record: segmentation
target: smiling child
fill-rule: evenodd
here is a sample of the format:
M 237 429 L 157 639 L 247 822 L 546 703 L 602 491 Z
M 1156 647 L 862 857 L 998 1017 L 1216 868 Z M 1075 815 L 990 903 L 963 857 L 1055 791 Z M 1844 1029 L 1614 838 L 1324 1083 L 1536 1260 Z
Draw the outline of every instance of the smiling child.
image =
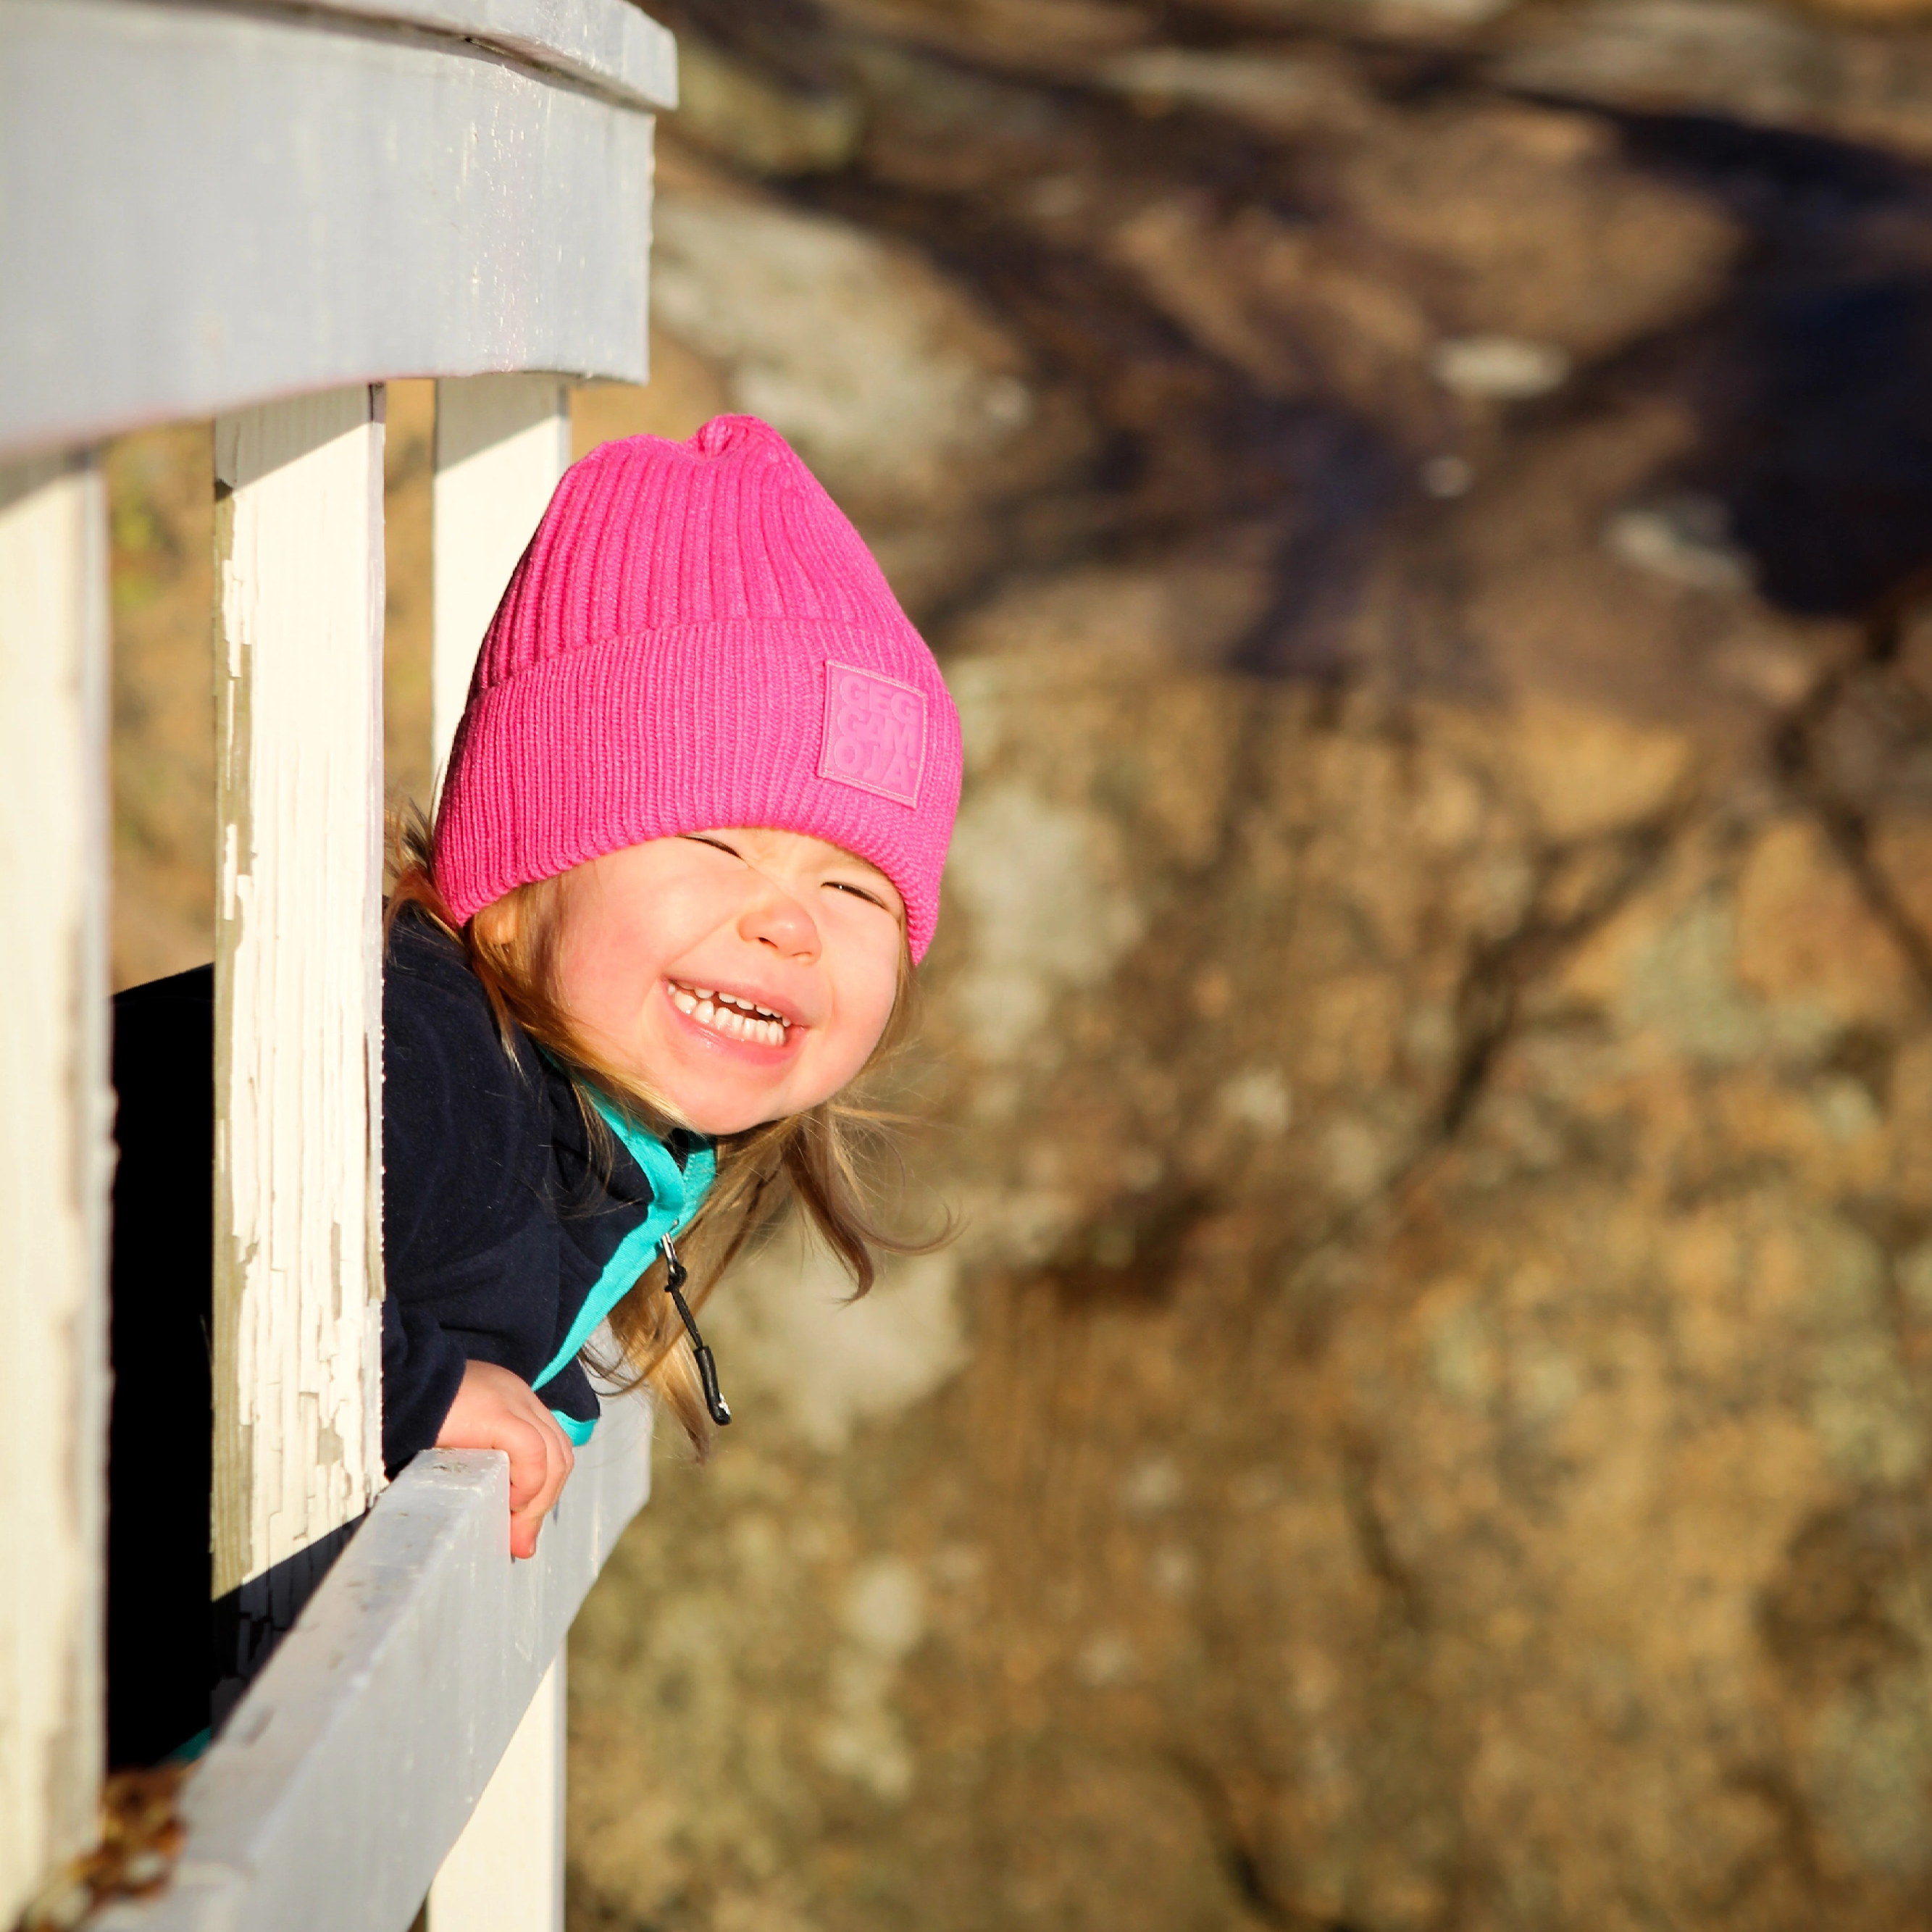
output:
M 794 1199 L 864 1289 L 886 1238 L 868 1213 L 849 1145 L 852 1110 L 838 1097 L 894 1038 L 932 931 L 961 777 L 958 717 L 935 664 L 856 532 L 777 434 L 752 418 L 724 417 L 682 445 L 643 436 L 601 446 L 564 477 L 484 638 L 433 832 L 418 824 L 404 837 L 391 900 L 385 985 L 384 1453 L 392 1472 L 428 1445 L 503 1449 L 510 1456 L 512 1552 L 526 1556 L 599 1412 L 583 1352 L 607 1322 L 628 1378 L 647 1383 L 700 1450 L 728 1414 L 682 1295 L 686 1230 L 710 1284 L 752 1230 Z
M 930 942 L 961 776 L 958 722 L 936 666 L 856 532 L 777 434 L 752 418 L 722 417 L 683 445 L 644 436 L 601 446 L 564 476 L 484 639 L 433 829 L 414 818 L 400 830 L 384 955 L 382 1424 L 388 1474 L 432 1444 L 504 1450 L 510 1460 L 510 1550 L 526 1557 L 601 1410 L 584 1356 L 620 1384 L 645 1384 L 702 1453 L 729 1412 L 691 1314 L 748 1236 L 794 1202 L 863 1292 L 890 1238 L 872 1218 L 853 1154 L 862 1110 L 841 1096 L 908 1028 L 914 968 Z M 152 1763 L 220 1717 L 283 1625 L 290 1585 L 262 1605 L 208 1599 L 214 1004 L 206 966 L 116 997 L 114 1053 L 120 1157 L 115 1185 L 108 1629 L 109 1750 L 116 1764 Z

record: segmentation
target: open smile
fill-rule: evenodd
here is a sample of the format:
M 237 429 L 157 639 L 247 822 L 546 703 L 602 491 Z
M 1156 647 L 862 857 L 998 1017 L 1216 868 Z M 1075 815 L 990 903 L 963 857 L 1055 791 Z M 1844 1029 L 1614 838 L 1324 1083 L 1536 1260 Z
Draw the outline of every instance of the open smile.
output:
M 679 1012 L 700 1026 L 727 1039 L 770 1048 L 782 1048 L 787 1045 L 794 1022 L 789 1016 L 745 996 L 722 990 L 688 985 L 673 980 L 668 982 L 669 998 Z

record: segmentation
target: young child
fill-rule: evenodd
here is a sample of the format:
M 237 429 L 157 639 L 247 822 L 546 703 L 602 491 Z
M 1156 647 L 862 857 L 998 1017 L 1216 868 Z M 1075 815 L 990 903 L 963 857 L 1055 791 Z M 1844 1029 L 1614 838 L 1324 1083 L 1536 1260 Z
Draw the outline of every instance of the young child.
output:
M 752 1230 L 794 1198 L 864 1290 L 884 1236 L 868 1214 L 852 1159 L 850 1109 L 838 1099 L 904 1024 L 913 969 L 930 942 L 962 768 L 957 716 L 935 664 L 852 526 L 776 433 L 752 418 L 724 417 L 681 446 L 645 436 L 601 446 L 565 476 L 484 639 L 432 836 L 406 838 L 391 902 L 385 997 L 384 1452 L 392 1473 L 429 1444 L 502 1449 L 510 1456 L 512 1552 L 526 1556 L 599 1411 L 583 1352 L 607 1321 L 629 1379 L 647 1382 L 700 1449 L 729 1415 L 681 1294 L 686 1234 L 710 1284 Z
M 702 1451 L 727 1410 L 688 1313 L 752 1231 L 794 1199 L 864 1291 L 885 1236 L 868 1211 L 851 1145 L 862 1110 L 839 1096 L 906 1028 L 913 970 L 931 940 L 962 770 L 958 717 L 935 664 L 855 530 L 776 433 L 752 418 L 721 417 L 682 446 L 644 436 L 601 446 L 564 476 L 484 637 L 433 832 L 416 821 L 400 838 L 385 957 L 383 1449 L 391 1475 L 431 1444 L 503 1449 L 510 1458 L 512 1553 L 526 1557 L 599 1412 L 584 1351 L 606 1323 L 614 1358 L 593 1365 L 650 1388 Z M 117 1763 L 152 1762 L 208 1722 L 207 1576 L 212 973 L 204 968 L 117 999 L 115 1049 L 122 1157 L 116 1186 L 109 1639 L 110 1750 Z M 216 1607 L 214 1678 L 232 1684 L 261 1653 Z

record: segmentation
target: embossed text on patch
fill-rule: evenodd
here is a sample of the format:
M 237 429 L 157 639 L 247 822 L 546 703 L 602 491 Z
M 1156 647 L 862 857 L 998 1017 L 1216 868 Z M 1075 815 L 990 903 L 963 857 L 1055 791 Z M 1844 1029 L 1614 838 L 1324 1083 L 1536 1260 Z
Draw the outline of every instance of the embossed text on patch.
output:
M 854 785 L 910 806 L 916 806 L 923 769 L 926 718 L 926 695 L 911 686 L 833 661 L 828 661 L 826 710 L 819 776 Z

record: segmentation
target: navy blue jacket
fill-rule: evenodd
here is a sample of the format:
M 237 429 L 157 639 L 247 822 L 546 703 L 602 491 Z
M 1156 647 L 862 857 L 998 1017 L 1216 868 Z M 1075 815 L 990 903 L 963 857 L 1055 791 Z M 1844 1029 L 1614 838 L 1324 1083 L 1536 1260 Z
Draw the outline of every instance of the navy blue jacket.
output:
M 425 920 L 407 914 L 398 921 L 385 969 L 383 1457 L 392 1475 L 434 1441 L 470 1357 L 495 1362 L 528 1380 L 580 1442 L 598 1411 L 577 1353 L 585 1336 L 648 1264 L 660 1232 L 678 1224 L 710 1168 L 710 1150 L 677 1136 L 665 1146 L 620 1124 L 595 1154 L 568 1081 L 519 1034 L 514 1064 L 504 1050 L 487 997 L 453 941 Z M 211 1685 L 235 1674 L 236 1640 L 208 1592 L 214 1096 L 212 968 L 204 967 L 116 996 L 113 1049 L 119 1160 L 114 1184 L 108 1598 L 109 1744 L 113 1764 L 149 1764 L 208 1724 Z
M 453 941 L 427 921 L 406 914 L 393 931 L 384 981 L 384 1457 L 392 1473 L 434 1438 L 470 1358 L 494 1362 L 525 1378 L 580 1442 L 598 1418 L 598 1401 L 577 1355 L 583 1338 L 649 1264 L 659 1234 L 688 1217 L 683 1186 L 696 1193 L 710 1172 L 710 1151 L 685 1136 L 673 1136 L 668 1150 L 615 1123 L 595 1150 L 568 1080 L 520 1034 L 515 1064 L 506 1052 L 486 994 Z M 640 1157 L 656 1169 L 658 1185 L 647 1178 Z
M 434 1440 L 470 1358 L 498 1364 L 529 1382 L 579 1441 L 598 1416 L 598 1402 L 577 1353 L 586 1336 L 650 1264 L 659 1236 L 687 1220 L 711 1169 L 709 1148 L 681 1134 L 662 1146 L 614 1119 L 594 1150 L 571 1082 L 519 1031 L 512 1062 L 482 986 L 466 968 L 458 944 L 426 920 L 406 913 L 394 928 L 383 975 L 383 1459 L 391 1476 Z M 120 1153 L 116 1268 L 131 1301 L 153 1304 L 143 1274 L 157 1246 L 188 1263 L 171 1271 L 170 1302 L 194 1295 L 195 1315 L 206 1321 L 207 1286 L 194 1280 L 212 1250 L 206 1163 L 212 1146 L 212 968 L 204 968 L 124 993 L 116 1000 Z M 193 1315 L 175 1326 L 200 1338 Z

